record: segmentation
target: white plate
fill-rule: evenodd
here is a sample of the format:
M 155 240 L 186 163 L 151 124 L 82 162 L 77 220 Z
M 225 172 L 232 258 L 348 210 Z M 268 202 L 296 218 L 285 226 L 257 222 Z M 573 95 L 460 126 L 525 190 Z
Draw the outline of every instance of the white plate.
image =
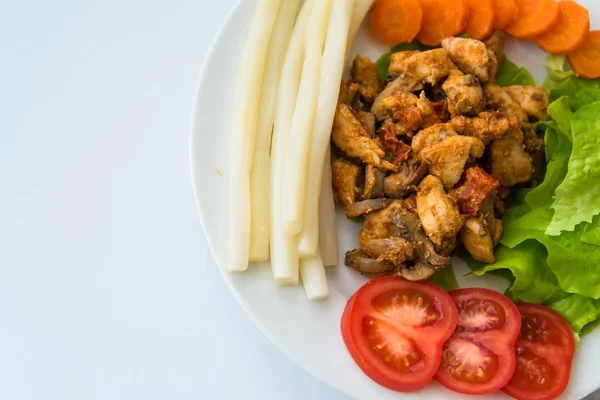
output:
M 230 274 L 224 267 L 227 255 L 228 229 L 227 219 L 228 211 L 227 157 L 229 112 L 233 97 L 238 56 L 244 41 L 247 25 L 252 9 L 252 1 L 241 1 L 219 34 L 208 59 L 198 88 L 191 139 L 191 162 L 194 188 L 199 212 L 209 245 L 226 281 L 245 310 L 263 332 L 278 348 L 312 375 L 351 397 L 361 399 L 461 399 L 466 397 L 449 391 L 434 382 L 419 392 L 399 395 L 376 384 L 363 374 L 350 357 L 341 338 L 339 321 L 347 300 L 367 279 L 342 264 L 328 268 L 327 274 L 331 288 L 331 298 L 320 302 L 308 302 L 302 286 L 281 288 L 274 285 L 269 264 L 251 265 L 247 272 L 240 274 Z M 579 399 L 600 387 L 600 376 L 594 369 L 600 350 L 600 329 L 596 329 L 593 333 L 583 338 L 579 345 L 581 350 L 576 353 L 569 387 L 563 398 Z M 535 45 L 519 42 L 510 42 L 507 47 L 507 54 L 511 60 L 530 69 L 540 84 L 546 73 L 543 67 L 545 56 Z M 344 252 L 357 247 L 358 225 L 348 221 L 340 211 L 338 217 L 340 261 Z M 388 49 L 373 41 L 363 28 L 356 41 L 350 59 L 357 53 L 376 59 Z M 464 277 L 465 267 L 460 262 L 455 264 L 461 286 L 484 286 L 502 289 L 504 282 L 470 276 Z M 579 0 L 591 11 L 593 28 L 600 29 L 600 5 L 594 0 Z M 499 393 L 485 397 L 491 399 L 507 398 Z

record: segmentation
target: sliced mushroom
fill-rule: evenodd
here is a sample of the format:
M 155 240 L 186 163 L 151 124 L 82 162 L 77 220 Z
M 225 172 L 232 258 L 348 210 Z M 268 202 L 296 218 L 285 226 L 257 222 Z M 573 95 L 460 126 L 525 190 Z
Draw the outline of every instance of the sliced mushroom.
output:
M 373 211 L 380 210 L 388 206 L 390 202 L 390 200 L 383 198 L 377 199 L 371 199 L 347 205 L 345 208 L 346 215 L 351 218 L 353 218 L 365 215 Z
M 414 156 L 413 158 L 399 165 L 399 171 L 386 177 L 385 177 L 383 186 L 385 195 L 391 198 L 395 198 L 399 199 L 404 197 L 411 193 L 415 192 L 418 184 L 426 173 L 428 168 L 427 163 Z
M 393 264 L 382 262 L 368 256 L 360 249 L 356 249 L 346 253 L 345 260 L 345 264 L 355 269 L 364 274 L 371 275 L 376 275 L 385 274 L 391 272 L 396 268 Z

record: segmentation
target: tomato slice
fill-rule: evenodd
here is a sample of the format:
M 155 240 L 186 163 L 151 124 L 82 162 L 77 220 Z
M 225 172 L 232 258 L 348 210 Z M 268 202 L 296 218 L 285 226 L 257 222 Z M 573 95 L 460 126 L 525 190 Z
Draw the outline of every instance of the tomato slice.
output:
M 519 311 L 514 303 L 501 293 L 483 288 L 468 288 L 450 292 L 458 310 L 458 325 L 456 331 L 443 347 L 441 365 L 436 377 L 439 383 L 453 391 L 465 394 L 487 394 L 500 389 L 506 385 L 513 375 L 516 365 L 514 350 L 521 326 Z
M 352 357 L 359 367 L 373 380 L 383 386 L 396 391 L 413 391 L 421 388 L 431 381 L 439 367 L 442 345 L 455 330 L 457 319 L 457 311 L 451 297 L 442 289 L 428 282 L 411 282 L 399 277 L 383 277 L 372 280 L 359 289 L 347 303 L 341 322 L 342 337 Z
M 516 399 L 531 400 L 548 400 L 557 398 L 563 393 L 569 382 L 571 366 L 575 348 L 574 336 L 568 323 L 558 314 L 547 307 L 538 304 L 520 303 L 516 305 L 521 313 L 522 325 L 520 334 L 517 344 L 516 357 L 517 361 L 515 374 L 503 391 Z

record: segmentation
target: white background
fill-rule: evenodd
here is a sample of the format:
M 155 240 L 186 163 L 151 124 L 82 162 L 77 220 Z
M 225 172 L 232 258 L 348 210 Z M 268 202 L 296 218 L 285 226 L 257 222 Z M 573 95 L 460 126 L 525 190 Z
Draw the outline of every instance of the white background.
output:
M 0 400 L 165 399 L 340 399 L 344 398 L 308 375 L 280 353 L 254 326 L 230 293 L 210 255 L 197 217 L 191 189 L 188 154 L 188 132 L 197 79 L 211 44 L 236 0 L 3 0 L 0 13 Z

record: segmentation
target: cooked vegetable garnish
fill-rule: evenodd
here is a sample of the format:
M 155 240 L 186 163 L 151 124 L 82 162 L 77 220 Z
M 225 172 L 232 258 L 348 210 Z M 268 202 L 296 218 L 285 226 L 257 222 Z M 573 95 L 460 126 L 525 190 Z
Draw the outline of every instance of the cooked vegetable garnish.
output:
M 519 39 L 526 40 L 534 39 L 539 36 L 552 30 L 558 21 L 559 13 L 558 3 L 554 0 L 515 0 L 520 12 L 517 20 L 506 28 L 507 33 Z
M 569 55 L 569 61 L 573 69 L 581 78 L 594 79 L 600 78 L 600 31 L 590 31 L 587 35 L 581 46 Z
M 519 16 L 519 9 L 515 1 L 516 0 L 494 0 L 495 12 L 495 16 L 494 29 L 504 29 L 508 26 L 516 21 Z
M 431 46 L 439 46 L 442 40 L 447 37 L 457 35 L 462 33 L 468 16 L 468 8 L 466 0 L 420 0 L 423 15 L 422 26 L 417 38 L 420 43 Z
M 251 220 L 251 203 L 250 174 L 256 142 L 261 90 L 263 80 L 269 42 L 280 4 L 282 0 L 265 0 L 258 3 L 248 34 L 248 39 L 243 51 L 239 65 L 241 66 L 238 78 L 238 94 L 235 98 L 232 115 L 232 123 L 229 140 L 229 186 L 230 190 L 229 243 L 230 248 L 228 266 L 229 271 L 245 271 L 248 267 L 250 248 Z
M 392 45 L 411 42 L 421 30 L 421 26 L 423 14 L 419 0 L 379 0 L 375 6 L 371 13 L 369 26 L 374 37 L 385 44 Z
M 581 46 L 586 38 L 590 26 L 589 13 L 586 8 L 571 0 L 565 0 L 558 3 L 559 7 L 559 17 L 557 25 L 549 32 L 538 37 L 536 41 L 539 46 L 546 51 L 553 54 L 567 54 L 573 52 Z
M 480 40 L 487 39 L 492 34 L 494 27 L 496 13 L 495 0 L 466 0 L 469 8 L 469 15 L 465 31 L 469 36 L 471 38 Z
M 257 132 L 256 147 L 251 170 L 251 229 L 249 262 L 266 261 L 269 257 L 270 219 L 269 215 L 270 175 L 270 155 L 271 141 L 274 122 L 277 91 L 285 55 L 298 9 L 299 0 L 282 1 L 274 27 L 268 50 L 262 90 Z

